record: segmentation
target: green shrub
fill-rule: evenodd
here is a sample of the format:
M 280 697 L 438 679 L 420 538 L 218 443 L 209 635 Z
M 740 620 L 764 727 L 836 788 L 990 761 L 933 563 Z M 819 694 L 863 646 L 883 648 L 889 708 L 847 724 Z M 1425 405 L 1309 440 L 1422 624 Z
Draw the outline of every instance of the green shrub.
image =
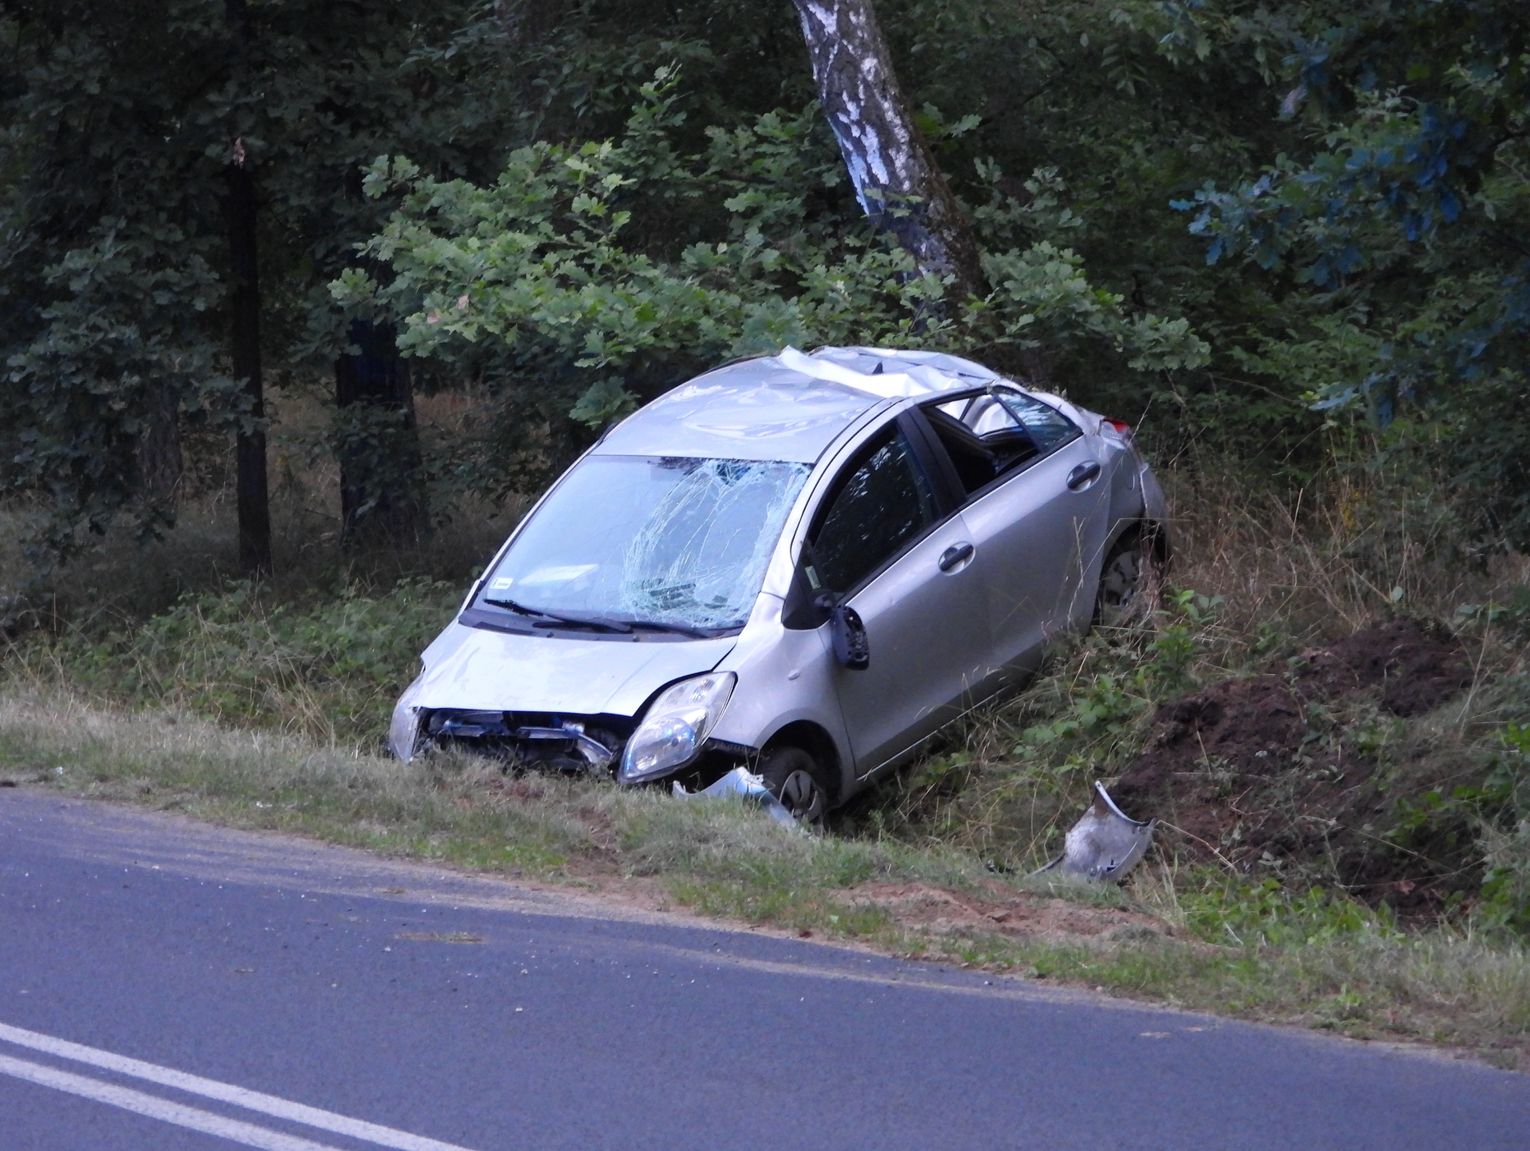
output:
M 1210 942 L 1255 946 L 1291 947 L 1361 935 L 1397 936 L 1397 928 L 1386 908 L 1373 909 L 1345 895 L 1322 887 L 1292 889 L 1271 877 L 1258 882 L 1200 883 L 1178 897 L 1188 929 Z
M 64 675 L 106 697 L 135 705 L 180 708 L 230 724 L 291 730 L 328 741 L 358 745 L 375 744 L 386 730 L 392 700 L 417 669 L 419 652 L 451 615 L 461 594 L 460 586 L 426 579 L 406 579 L 377 594 L 348 586 L 337 595 L 300 603 L 277 602 L 255 585 L 239 581 L 218 591 L 184 594 L 169 610 L 95 641 L 77 633 L 55 642 L 50 655 Z

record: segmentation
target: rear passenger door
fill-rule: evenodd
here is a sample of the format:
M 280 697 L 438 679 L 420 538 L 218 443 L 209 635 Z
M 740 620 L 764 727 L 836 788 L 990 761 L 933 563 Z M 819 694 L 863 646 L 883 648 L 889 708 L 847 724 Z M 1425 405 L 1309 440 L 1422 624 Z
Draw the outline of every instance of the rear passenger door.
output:
M 1060 631 L 1087 623 L 1093 608 L 1083 588 L 1083 576 L 1100 544 L 1107 493 L 1094 441 L 1057 410 L 1015 389 L 996 386 L 981 395 L 958 401 L 936 401 L 922 407 L 929 432 L 951 464 L 947 477 L 958 489 L 963 520 L 975 549 L 973 567 L 982 591 L 989 622 L 992 669 L 1002 669 L 1006 677 L 1020 677 L 1036 669 L 1048 641 Z

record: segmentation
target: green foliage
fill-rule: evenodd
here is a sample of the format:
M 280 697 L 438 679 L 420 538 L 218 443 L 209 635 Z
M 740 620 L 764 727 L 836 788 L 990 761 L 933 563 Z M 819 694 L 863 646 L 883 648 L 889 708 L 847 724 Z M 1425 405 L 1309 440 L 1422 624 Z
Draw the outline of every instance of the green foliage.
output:
M 59 641 L 53 654 L 72 680 L 111 698 L 138 706 L 186 709 L 228 724 L 289 730 L 327 741 L 366 746 L 381 742 L 392 701 L 417 668 L 419 653 L 461 598 L 457 585 L 411 578 L 378 595 L 346 586 L 338 596 L 307 604 L 275 602 L 248 583 L 237 583 L 217 593 L 187 593 L 168 611 L 94 641 L 82 635 Z
M 1483 536 L 1521 546 L 1530 540 L 1530 504 L 1525 497 L 1530 440 L 1515 413 L 1522 406 L 1525 382 L 1522 348 L 1530 330 L 1530 257 L 1517 239 L 1530 225 L 1525 117 L 1530 110 L 1530 56 L 1520 5 L 1510 0 L 1387 0 L 1340 13 L 1311 10 L 1291 58 L 1294 72 L 1282 109 L 1303 139 L 1231 188 L 1216 177 L 1176 205 L 1194 213 L 1190 231 L 1207 239 L 1207 263 L 1237 260 L 1286 282 L 1297 323 L 1264 330 L 1257 353 L 1266 369 L 1290 368 L 1317 410 L 1357 407 L 1380 429 L 1405 416 L 1413 426 L 1389 437 L 1388 445 L 1448 471 L 1478 505 L 1473 527 Z
M 1295 947 L 1341 941 L 1358 937 L 1399 937 L 1398 929 L 1385 910 L 1379 912 L 1337 892 L 1321 887 L 1292 890 L 1273 877 L 1256 882 L 1239 882 L 1203 888 L 1182 896 L 1181 905 L 1187 927 L 1200 937 L 1214 943 L 1232 943 L 1244 947 Z
M 1501 746 L 1490 758 L 1489 771 L 1477 794 L 1466 799 L 1477 819 L 1484 851 L 1483 875 L 1478 903 L 1474 910 L 1478 922 L 1490 928 L 1511 931 L 1530 938 L 1530 724 L 1509 723 L 1500 734 Z
M 264 361 L 267 378 L 328 371 L 346 344 L 345 328 L 324 287 L 352 258 L 354 243 L 374 229 L 369 203 L 345 191 L 358 167 L 392 143 L 439 167 L 464 167 L 500 146 L 486 124 L 471 133 L 452 110 L 481 92 L 469 81 L 498 74 L 486 61 L 494 38 L 486 32 L 453 56 L 428 50 L 471 19 L 497 26 L 472 0 L 449 0 L 425 13 L 398 0 L 366 6 L 248 0 L 238 26 L 224 6 L 191 0 L 129 0 L 111 5 L 61 0 L 47 5 L 9 6 L 0 17 L 0 46 L 8 62 L 0 89 L 0 309 L 0 494 L 43 493 L 39 560 L 77 550 L 83 532 L 102 533 L 122 514 L 145 536 L 168 524 L 183 491 L 181 443 L 195 432 L 247 429 L 250 409 L 227 367 L 231 274 L 224 171 L 237 155 L 270 213 L 259 224 Z
M 147 490 L 140 476 L 139 455 L 157 420 L 174 426 L 184 410 L 225 428 L 237 423 L 241 408 L 230 380 L 220 374 L 207 335 L 207 312 L 221 301 L 221 288 L 206 256 L 180 228 L 162 217 L 132 221 L 110 216 L 42 273 L 42 286 L 54 299 L 39 310 L 40 332 L 10 352 L 0 413 L 16 432 L 7 476 L 13 488 L 49 490 L 55 499 L 49 542 L 55 551 L 68 551 L 74 531 L 84 528 L 100 534 L 118 511 L 131 508 L 137 528 L 150 533 L 170 516 L 164 493 Z
M 1123 296 L 1092 285 L 1084 272 L 1082 257 L 1077 252 L 1041 239 L 1025 249 L 986 254 L 983 265 L 994 291 L 984 301 L 974 301 L 964 328 L 953 336 L 1013 344 L 1022 348 L 1055 349 L 1061 354 L 1091 346 L 1108 348 L 1126 357 L 1126 366 L 1137 371 L 1170 371 L 1200 367 L 1206 362 L 1210 348 L 1191 331 L 1187 319 L 1168 320 L 1149 314 L 1129 318 L 1122 312 Z
M 1515 641 L 1530 646 L 1530 586 L 1519 585 L 1503 598 L 1503 602 L 1467 603 L 1459 605 L 1456 610 L 1456 620 L 1462 624 L 1469 624 L 1501 630 Z
M 10 431 L 9 464 L 0 474 L 0 492 L 46 491 L 51 500 L 42 543 L 52 552 L 70 549 L 83 529 L 99 533 L 123 510 L 142 534 L 155 532 L 169 513 L 167 497 L 140 475 L 140 452 L 168 423 L 172 437 L 182 409 L 238 412 L 215 360 L 214 311 L 222 302 L 217 249 L 205 232 L 215 162 L 206 161 L 195 123 L 177 124 L 193 71 L 188 62 L 207 53 L 219 23 L 194 5 L 129 2 L 104 12 L 87 5 L 57 4 L 47 13 L 12 10 L 6 24 L 7 60 L 17 66 L 0 93 L 0 171 L 14 174 L 0 207 L 0 423 Z M 168 22 L 177 32 L 156 42 L 154 29 Z
M 1121 295 L 1090 285 L 1079 254 L 1040 238 L 989 258 L 995 291 L 951 316 L 936 318 L 944 285 L 915 273 L 909 255 L 866 227 L 849 196 L 827 133 L 814 111 L 771 111 L 731 130 L 709 124 L 700 150 L 682 148 L 687 119 L 677 72 L 663 67 L 643 86 L 619 138 L 539 143 L 515 150 L 493 185 L 435 178 L 405 157 L 379 160 L 366 175 L 367 193 L 398 208 L 364 253 L 377 275 L 354 268 L 333 283 L 334 298 L 356 315 L 386 315 L 400 328 L 400 347 L 413 356 L 469 366 L 508 406 L 532 391 L 555 399 L 577 420 L 596 427 L 663 388 L 720 361 L 797 345 L 912 342 L 973 352 L 1093 353 L 1129 370 L 1160 371 L 1199 365 L 1207 350 L 1184 321 L 1125 315 Z M 995 194 L 987 213 L 1010 238 L 1023 238 L 1025 212 Z M 495 476 L 505 478 L 503 451 L 495 450 Z
M 1188 588 L 1177 588 L 1167 592 L 1151 645 L 1150 679 L 1159 698 L 1196 687 L 1198 665 L 1208 645 L 1207 636 L 1224 601 L 1222 597 L 1203 594 Z
M 1397 804 L 1387 846 L 1409 856 L 1430 859 L 1434 868 L 1467 877 L 1470 881 L 1458 885 L 1465 894 L 1465 909 L 1478 927 L 1493 933 L 1530 935 L 1530 726 L 1512 721 L 1496 731 L 1479 756 L 1478 765 L 1464 781 L 1433 787 L 1402 798 Z
M 412 356 L 467 357 L 501 390 L 554 387 L 590 376 L 570 405 L 588 422 L 605 420 L 630 403 L 722 359 L 779 348 L 784 342 L 893 339 L 910 330 L 910 315 L 931 289 L 909 275 L 908 257 L 853 232 L 820 248 L 801 232 L 802 198 L 813 185 L 808 161 L 823 166 L 808 118 L 768 115 L 754 131 L 712 134 L 706 155 L 681 157 L 654 146 L 654 131 L 671 120 L 674 80 L 663 76 L 645 88 L 622 141 L 532 145 L 515 151 L 493 186 L 434 179 L 406 160 L 379 161 L 367 175 L 368 194 L 399 199 L 400 209 L 367 248 L 367 257 L 388 270 L 386 283 L 354 270 L 334 284 L 336 300 L 355 310 L 391 309 L 398 317 L 401 347 Z M 650 252 L 653 214 L 684 212 L 719 235 L 657 253 Z M 766 141 L 751 170 L 732 163 L 750 140 Z M 747 180 L 750 188 L 718 201 L 716 185 Z M 785 230 L 780 243 L 760 231 L 765 224 Z
M 1149 628 L 1093 635 L 1083 641 L 1089 673 L 1070 684 L 1061 708 L 1049 717 L 1027 723 L 1011 755 L 1033 771 L 1058 762 L 1092 761 L 1097 769 L 1116 754 L 1113 745 L 1130 744 L 1136 724 L 1159 704 L 1195 687 L 1207 644 L 1206 639 L 1222 600 L 1186 589 L 1168 591 Z

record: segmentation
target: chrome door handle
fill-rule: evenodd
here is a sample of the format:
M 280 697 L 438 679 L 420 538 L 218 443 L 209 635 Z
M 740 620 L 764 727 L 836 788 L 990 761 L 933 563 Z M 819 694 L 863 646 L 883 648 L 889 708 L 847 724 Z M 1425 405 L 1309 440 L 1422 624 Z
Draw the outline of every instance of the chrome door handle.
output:
M 1070 490 L 1077 490 L 1090 482 L 1099 476 L 1101 471 L 1100 462 L 1091 460 L 1074 468 L 1067 477 L 1066 484 Z
M 950 547 L 943 552 L 938 562 L 939 569 L 946 573 L 972 556 L 975 550 L 974 545 L 965 542 Z

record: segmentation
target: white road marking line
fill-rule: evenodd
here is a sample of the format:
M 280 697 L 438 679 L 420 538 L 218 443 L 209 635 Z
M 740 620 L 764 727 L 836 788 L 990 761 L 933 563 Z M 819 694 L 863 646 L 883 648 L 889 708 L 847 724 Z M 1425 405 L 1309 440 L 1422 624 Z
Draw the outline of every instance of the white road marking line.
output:
M 44 1086 L 112 1105 L 142 1115 L 266 1151 L 340 1151 L 337 1148 L 166 1100 L 134 1090 L 48 1067 L 0 1055 L 0 1072 Z
M 6 1042 L 258 1112 L 401 1151 L 466 1151 L 470 1149 L 316 1108 L 255 1091 L 0 1023 L 0 1040 Z M 315 1143 L 292 1144 L 295 1149 L 323 1147 Z M 102 1089 L 119 1090 L 100 1083 Z M 94 1080 L 83 1079 L 84 1083 L 96 1084 Z

